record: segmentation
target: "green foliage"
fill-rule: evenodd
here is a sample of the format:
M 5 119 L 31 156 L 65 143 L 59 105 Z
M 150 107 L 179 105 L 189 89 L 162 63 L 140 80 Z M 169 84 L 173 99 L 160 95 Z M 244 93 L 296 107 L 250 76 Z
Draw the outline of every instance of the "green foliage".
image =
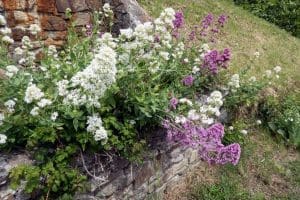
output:
M 206 200 L 217 200 L 215 199 L 222 200 L 238 200 L 242 199 L 245 200 L 252 199 L 249 193 L 246 192 L 240 189 L 234 181 L 230 180 L 226 177 L 225 176 L 221 178 L 220 183 L 212 184 L 211 185 L 201 184 L 195 187 L 190 195 L 190 199 L 197 200 L 205 199 Z
M 296 0 L 234 0 L 235 3 L 242 6 L 256 15 L 270 22 L 275 24 L 284 29 L 292 33 L 295 37 L 300 37 L 300 1 Z
M 282 138 L 288 142 L 288 143 L 300 148 L 300 97 L 298 93 L 289 95 L 282 99 L 278 99 L 273 97 L 268 98 L 261 106 L 260 111 L 261 116 L 265 121 L 270 130 L 278 136 Z

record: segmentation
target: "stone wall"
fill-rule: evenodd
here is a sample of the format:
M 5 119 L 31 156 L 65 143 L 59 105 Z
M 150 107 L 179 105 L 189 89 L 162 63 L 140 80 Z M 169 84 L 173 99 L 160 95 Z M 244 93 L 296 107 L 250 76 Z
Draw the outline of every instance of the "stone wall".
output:
M 150 142 L 149 149 L 143 163 L 139 164 L 134 164 L 124 159 L 118 158 L 114 161 L 118 166 L 111 171 L 108 177 L 108 182 L 104 185 L 96 180 L 91 178 L 88 183 L 88 191 L 83 194 L 77 194 L 74 199 L 79 200 L 123 200 L 128 199 L 132 200 L 155 199 L 163 199 L 164 192 L 171 189 L 177 184 L 184 181 L 188 173 L 193 171 L 193 169 L 201 164 L 197 151 L 192 149 L 180 147 L 178 144 L 171 144 L 166 142 L 162 134 L 158 137 Z M 0 155 L 0 200 L 27 200 L 31 199 L 30 196 L 25 194 L 21 188 L 16 191 L 9 189 L 9 184 L 8 175 L 10 169 L 20 164 L 29 163 L 33 162 L 29 157 L 23 154 L 14 154 L 7 156 Z M 87 167 L 91 169 L 94 162 L 92 159 L 86 159 Z M 109 165 L 114 167 L 114 164 Z
M 100 200 L 104 199 L 113 200 L 121 200 L 128 199 L 133 200 L 156 199 L 163 199 L 164 193 L 177 184 L 185 180 L 186 176 L 195 169 L 195 167 L 201 165 L 197 150 L 187 148 L 183 148 L 176 144 L 171 145 L 166 143 L 165 141 L 162 141 L 159 148 L 154 149 L 147 153 L 149 158 L 139 165 L 135 165 L 128 163 L 123 165 L 123 168 L 119 169 L 111 174 L 109 177 L 109 182 L 103 186 L 99 187 L 97 186 L 97 182 L 93 180 L 91 182 L 91 190 L 84 194 L 78 194 L 75 199 L 78 200 Z
M 39 36 L 43 41 L 44 39 L 46 45 L 56 45 L 60 46 L 64 43 L 66 36 L 68 27 L 72 20 L 76 26 L 81 27 L 91 23 L 91 15 L 95 10 L 99 10 L 105 3 L 109 3 L 114 11 L 115 15 L 114 24 L 112 28 L 113 32 L 118 33 L 119 29 L 126 28 L 133 26 L 139 21 L 144 22 L 150 19 L 149 18 L 142 8 L 138 4 L 135 0 L 0 0 L 0 13 L 5 15 L 9 26 L 12 30 L 12 36 L 15 41 L 20 41 L 24 35 L 30 35 L 28 29 L 31 24 L 38 24 L 43 29 Z M 68 7 L 71 9 L 73 14 L 71 20 L 65 16 L 65 11 Z M 34 38 L 31 34 L 31 38 L 34 39 Z

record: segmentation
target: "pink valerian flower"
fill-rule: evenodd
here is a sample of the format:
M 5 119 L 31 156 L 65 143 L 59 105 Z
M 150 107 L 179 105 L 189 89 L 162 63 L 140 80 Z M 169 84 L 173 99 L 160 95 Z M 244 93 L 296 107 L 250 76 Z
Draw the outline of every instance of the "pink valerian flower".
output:
M 170 100 L 170 106 L 171 108 L 176 109 L 178 103 L 178 99 L 174 97 Z
M 199 148 L 198 152 L 200 157 L 204 160 L 211 164 L 225 164 L 230 163 L 234 165 L 238 164 L 240 157 L 241 153 L 241 149 L 239 144 L 235 143 L 225 146 L 222 143 L 222 139 L 224 135 L 224 125 L 217 123 L 206 129 L 195 125 L 189 121 L 181 125 L 181 127 L 177 127 L 168 120 L 163 121 L 163 126 L 167 131 L 167 140 L 170 142 L 177 142 L 184 146 L 194 148 Z
M 194 77 L 191 75 L 189 75 L 185 77 L 182 81 L 185 86 L 192 86 L 193 85 Z
M 184 16 L 182 12 L 181 11 L 177 11 L 175 14 L 175 19 L 173 21 L 174 28 L 177 29 L 181 28 L 184 24 Z
M 227 22 L 228 16 L 227 16 L 223 14 L 219 16 L 218 20 L 218 24 L 222 27 L 224 27 L 225 23 Z
M 93 25 L 92 24 L 88 24 L 87 26 L 86 24 L 86 36 L 90 37 L 91 35 L 92 37 L 93 29 Z
M 219 67 L 226 68 L 227 68 L 229 62 L 231 58 L 231 53 L 229 49 L 227 48 L 222 51 L 224 52 L 219 52 L 216 50 L 209 51 L 204 57 L 203 65 L 202 65 L 203 67 L 208 69 L 211 73 L 216 74 L 218 73 Z
M 210 13 L 202 20 L 201 24 L 203 29 L 206 29 L 213 24 L 214 18 L 214 16 Z

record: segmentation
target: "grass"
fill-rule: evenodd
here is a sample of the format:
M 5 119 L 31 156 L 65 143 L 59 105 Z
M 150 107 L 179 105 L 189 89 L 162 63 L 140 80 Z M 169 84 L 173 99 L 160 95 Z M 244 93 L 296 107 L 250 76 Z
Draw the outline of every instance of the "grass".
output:
M 221 167 L 204 165 L 199 167 L 193 176 L 187 179 L 184 187 L 172 188 L 172 191 L 166 193 L 165 199 L 178 199 L 182 200 L 189 199 L 225 199 L 276 199 L 280 200 L 287 199 L 293 200 L 300 199 L 300 157 L 299 153 L 293 149 L 287 149 L 284 145 L 274 141 L 266 129 L 254 128 L 251 132 L 247 141 L 244 142 L 241 160 L 237 167 L 229 166 Z M 279 80 L 282 86 L 279 89 L 281 95 L 285 95 L 296 92 L 300 92 L 300 39 L 292 36 L 287 32 L 268 22 L 255 16 L 239 7 L 235 6 L 230 0 L 148 0 L 137 0 L 149 13 L 152 17 L 157 17 L 164 8 L 168 7 L 172 7 L 176 10 L 181 10 L 184 12 L 187 28 L 193 25 L 200 24 L 202 18 L 210 12 L 216 15 L 223 14 L 230 15 L 230 19 L 224 30 L 225 34 L 221 38 L 219 45 L 221 47 L 229 47 L 233 53 L 233 57 L 229 71 L 235 73 L 242 71 L 247 66 L 251 66 L 251 70 L 249 76 L 253 75 L 259 77 L 267 70 L 279 65 L 283 68 L 283 73 Z M 260 52 L 260 58 L 251 63 L 250 60 L 256 51 Z
M 199 24 L 204 16 L 209 13 L 217 15 L 225 13 L 230 16 L 230 20 L 225 29 L 225 34 L 221 39 L 220 46 L 226 47 L 230 47 L 233 53 L 233 59 L 231 65 L 232 72 L 238 72 L 246 66 L 251 65 L 253 75 L 259 76 L 267 69 L 273 68 L 274 66 L 279 65 L 283 68 L 285 75 L 281 77 L 281 82 L 287 84 L 291 89 L 296 90 L 300 87 L 300 39 L 293 37 L 287 32 L 249 13 L 241 8 L 236 6 L 229 0 L 214 0 L 210 1 L 206 0 L 138 0 L 141 5 L 149 12 L 151 16 L 157 17 L 162 10 L 166 7 L 172 7 L 177 10 L 183 10 L 185 17 L 187 26 L 192 25 Z M 261 57 L 253 63 L 248 62 L 256 51 L 260 51 Z

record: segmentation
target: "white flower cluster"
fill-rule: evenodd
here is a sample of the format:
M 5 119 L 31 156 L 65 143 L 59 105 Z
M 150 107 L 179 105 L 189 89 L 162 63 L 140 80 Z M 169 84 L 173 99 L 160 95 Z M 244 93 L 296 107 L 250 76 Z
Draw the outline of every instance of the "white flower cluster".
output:
M 105 3 L 103 7 L 103 11 L 106 18 L 107 17 L 112 16 L 113 12 L 111 8 L 109 3 Z
M 7 139 L 7 136 L 3 134 L 0 134 L 0 144 L 5 144 Z
M 13 65 L 8 65 L 6 68 L 6 70 L 5 75 L 9 77 L 10 78 L 14 76 L 16 74 L 17 74 L 19 70 L 18 67 L 17 67 Z
M 116 75 L 117 71 L 116 64 L 116 54 L 114 50 L 106 45 L 102 45 L 91 62 L 84 70 L 80 71 L 73 76 L 70 81 L 66 80 L 63 80 L 57 83 L 58 88 L 58 92 L 60 96 L 64 96 L 64 103 L 66 104 L 70 103 L 76 106 L 83 105 L 87 105 L 91 106 L 100 107 L 99 99 L 103 96 L 108 87 L 116 81 Z
M 16 102 L 13 100 L 11 99 L 7 101 L 4 103 L 4 105 L 7 109 L 9 113 L 13 113 L 15 111 L 14 106 L 15 108 Z
M 198 121 L 198 120 L 203 124 L 209 125 L 215 122 L 213 117 L 218 116 L 216 117 L 220 116 L 220 107 L 223 105 L 222 94 L 220 91 L 213 91 L 210 95 L 206 100 L 206 103 L 204 104 L 199 103 L 199 109 L 198 111 L 190 110 L 188 114 L 189 115 L 189 119 L 192 120 Z
M 99 38 L 98 38 L 96 42 L 97 42 L 99 48 L 100 47 L 103 45 L 105 45 L 113 49 L 117 47 L 117 45 L 115 41 L 117 39 L 114 39 L 110 33 L 105 33 Z
M 7 22 L 6 21 L 5 17 L 2 15 L 0 15 L 0 24 L 1 26 L 5 26 Z
M 14 42 L 14 40 L 10 37 L 11 31 L 11 29 L 6 27 L 0 29 L 0 34 L 3 36 L 2 39 L 3 42 L 9 44 L 13 44 Z M 0 26 L 6 26 L 6 22 L 7 23 L 5 18 L 4 16 L 0 14 Z
M 107 140 L 108 137 L 107 132 L 104 127 L 103 127 L 101 118 L 96 115 L 92 115 L 94 116 L 89 116 L 87 122 L 87 131 L 95 135 L 94 136 L 95 141 L 100 141 L 100 140 L 104 141 Z
M 30 82 L 26 90 L 25 94 L 24 101 L 29 104 L 30 103 L 31 103 L 35 100 L 40 100 L 44 95 L 44 94 L 35 84 L 31 83 Z
M 47 53 L 48 56 L 53 56 L 51 57 L 57 58 L 58 56 L 56 47 L 53 45 L 49 45 Z
M 175 10 L 172 8 L 166 8 L 154 22 L 158 28 L 160 28 L 164 29 L 164 27 L 168 27 L 172 28 L 174 27 L 173 22 L 173 21 L 175 18 Z
M 40 31 L 41 33 L 41 29 L 39 25 L 35 24 L 31 24 L 29 28 L 29 30 L 32 35 L 37 35 Z
M 0 112 L 0 126 L 3 125 L 3 121 L 5 118 L 4 114 Z
M 232 92 L 236 92 L 239 87 L 240 89 L 240 79 L 239 74 L 234 74 L 231 78 L 228 84 L 229 88 Z
M 57 118 L 59 114 L 57 113 L 59 112 L 53 112 L 51 115 L 51 119 L 52 121 L 56 121 Z

